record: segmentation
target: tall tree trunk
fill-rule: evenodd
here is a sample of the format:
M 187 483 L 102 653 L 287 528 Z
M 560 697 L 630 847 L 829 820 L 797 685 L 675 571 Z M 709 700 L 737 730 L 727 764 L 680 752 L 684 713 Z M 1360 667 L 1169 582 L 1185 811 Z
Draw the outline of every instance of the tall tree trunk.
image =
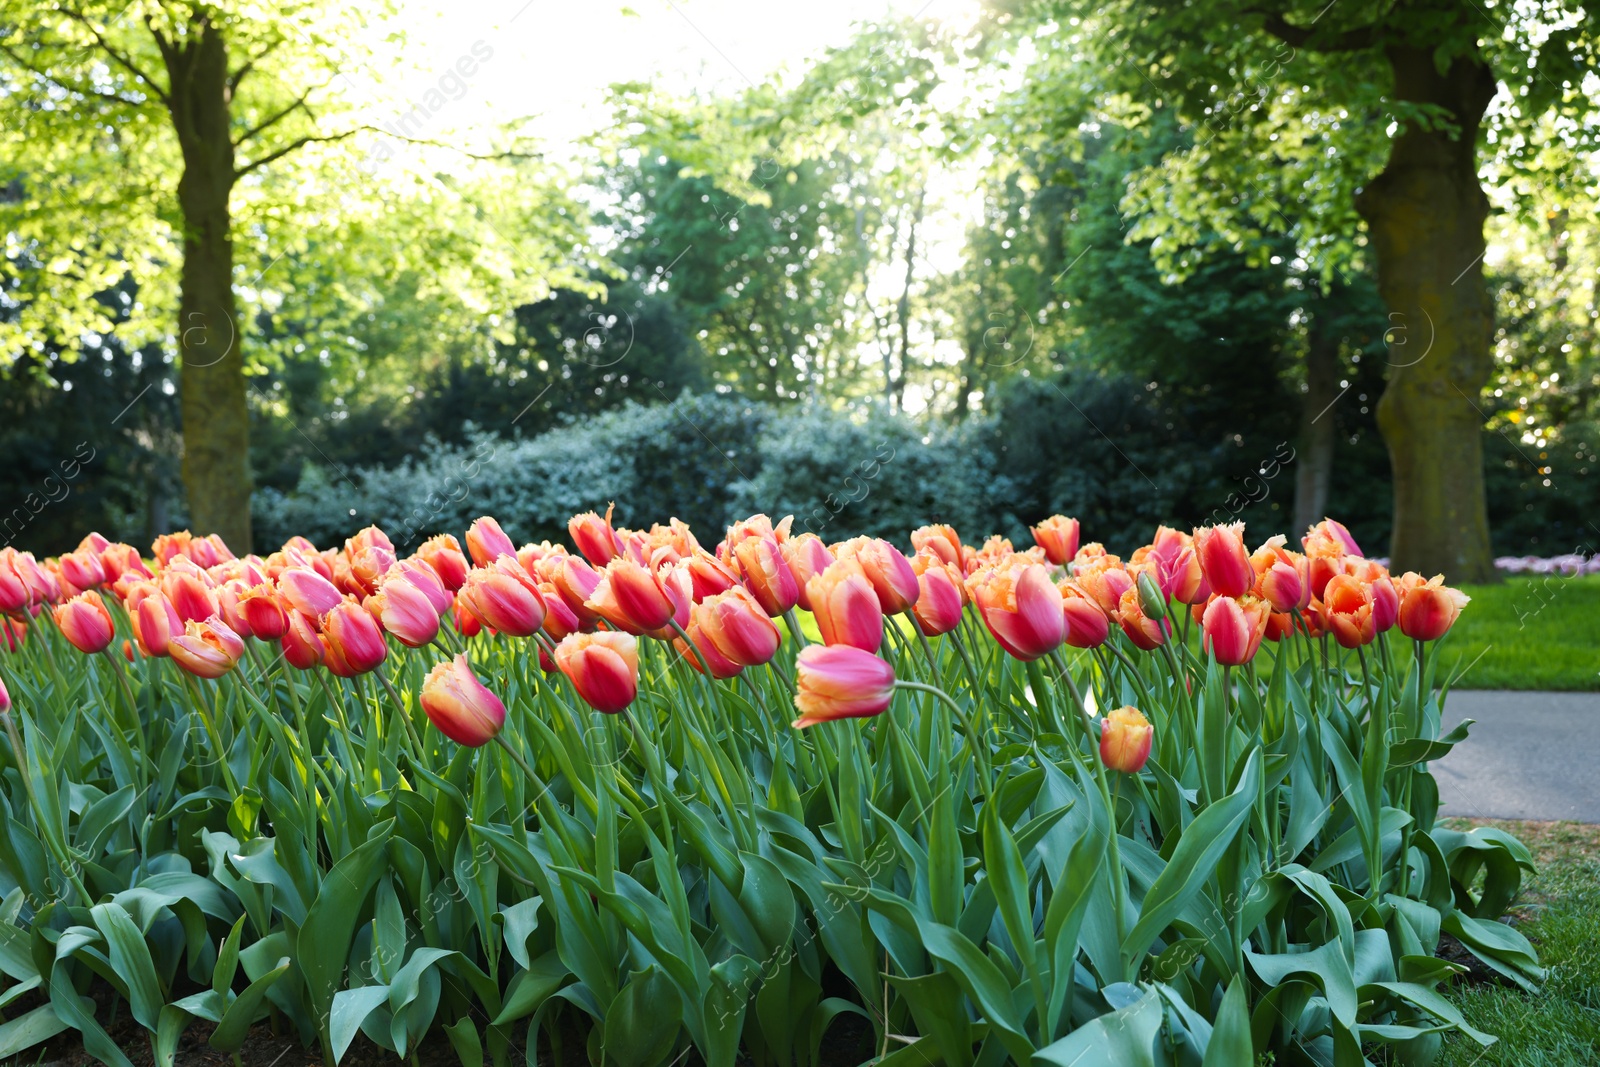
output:
M 181 355 L 180 406 L 184 446 L 182 468 L 192 527 L 196 533 L 217 533 L 241 555 L 252 550 L 250 506 L 251 486 L 246 385 L 232 280 L 230 195 L 235 179 L 234 151 L 231 139 L 227 47 L 221 31 L 202 17 L 185 37 L 160 41 L 170 83 L 170 110 L 185 164 L 177 192 L 184 225 L 184 258 L 180 276 L 179 338 Z
M 1297 538 L 1326 516 L 1336 437 L 1336 417 L 1332 407 L 1339 394 L 1339 339 L 1331 331 L 1325 315 L 1313 308 L 1309 325 L 1306 365 L 1307 389 L 1302 407 L 1291 537 Z
M 1497 87 L 1487 65 L 1460 56 L 1441 74 L 1429 49 L 1394 46 L 1387 49 L 1397 100 L 1443 107 L 1458 127 L 1454 134 L 1411 122 L 1394 141 L 1384 171 L 1357 196 L 1357 207 L 1367 223 L 1376 255 L 1379 291 L 1389 311 L 1391 331 L 1404 331 L 1405 345 L 1393 347 L 1389 380 L 1378 406 L 1378 422 L 1389 449 L 1393 471 L 1394 513 L 1390 564 L 1395 571 L 1443 572 L 1453 581 L 1495 581 L 1488 527 L 1481 437 L 1484 419 L 1477 400 L 1491 371 L 1492 305 L 1481 271 L 1488 202 L 1476 174 L 1476 143 L 1480 121 Z

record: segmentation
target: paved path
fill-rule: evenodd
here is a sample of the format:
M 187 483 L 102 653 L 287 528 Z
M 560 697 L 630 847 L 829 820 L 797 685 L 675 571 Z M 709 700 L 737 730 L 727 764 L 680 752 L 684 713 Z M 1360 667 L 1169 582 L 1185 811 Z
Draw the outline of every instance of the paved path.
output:
M 1442 815 L 1537 820 L 1572 820 L 1600 824 L 1600 693 L 1572 693 L 1454 690 L 1446 700 L 1444 718 L 1446 732 L 1463 718 L 1475 719 L 1468 740 L 1431 766 L 1439 785 Z

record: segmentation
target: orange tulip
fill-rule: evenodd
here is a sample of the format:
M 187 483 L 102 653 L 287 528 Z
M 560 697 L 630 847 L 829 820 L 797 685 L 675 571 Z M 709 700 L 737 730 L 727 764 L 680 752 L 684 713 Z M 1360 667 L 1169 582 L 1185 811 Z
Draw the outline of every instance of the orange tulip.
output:
M 1107 769 L 1135 775 L 1143 768 L 1149 757 L 1153 739 L 1153 728 L 1149 721 L 1136 707 L 1126 706 L 1112 710 L 1105 716 L 1101 726 L 1100 747 L 1101 758 Z
M 1118 611 L 1123 594 L 1134 585 L 1134 578 L 1114 556 L 1091 557 L 1077 564 L 1073 575 L 1079 587 L 1110 617 Z
M 547 608 L 538 591 L 537 582 L 510 555 L 495 558 L 490 567 L 473 569 L 457 598 L 457 606 L 463 608 L 484 626 L 517 637 L 530 637 L 542 627 Z
M 783 543 L 784 559 L 796 582 L 798 606 L 807 611 L 814 611 L 807 587 L 812 578 L 823 571 L 835 561 L 835 557 L 816 534 L 804 533 Z
M 373 670 L 386 659 L 388 651 L 382 632 L 373 616 L 354 601 L 343 601 L 332 609 L 323 619 L 323 632 L 326 645 L 324 659 L 330 670 L 341 676 L 349 677 Z
M 1202 619 L 1203 642 L 1219 664 L 1237 666 L 1249 662 L 1259 649 L 1271 612 L 1271 604 L 1254 597 L 1247 596 L 1242 598 L 1214 597 L 1206 607 Z
M 1070 577 L 1057 584 L 1057 589 L 1062 595 L 1063 609 L 1067 627 L 1065 642 L 1072 647 L 1083 649 L 1097 648 L 1105 642 L 1109 635 L 1110 619 L 1095 601 Z
M 1353 648 L 1372 642 L 1376 634 L 1376 621 L 1374 617 L 1374 599 L 1369 585 L 1343 573 L 1331 577 L 1324 590 L 1322 616 L 1325 625 L 1342 647 Z
M 771 617 L 777 617 L 794 607 L 798 601 L 799 592 L 795 576 L 786 562 L 783 548 L 774 536 L 748 536 L 739 541 L 730 550 L 745 587 Z
M 289 626 L 288 612 L 271 584 L 264 582 L 243 591 L 239 596 L 238 609 L 248 626 L 249 632 L 262 641 L 274 641 L 282 639 Z
M 1170 632 L 1170 624 L 1166 618 L 1152 618 L 1145 613 L 1137 587 L 1131 586 L 1123 592 L 1116 615 L 1117 622 L 1135 646 L 1145 651 L 1150 651 L 1164 644 Z
M 430 721 L 447 737 L 464 746 L 479 747 L 493 739 L 505 724 L 506 712 L 503 702 L 478 680 L 464 653 L 451 660 L 435 665 L 425 679 L 418 699 Z
M 582 699 L 593 708 L 604 713 L 618 713 L 631 704 L 637 695 L 638 675 L 638 652 L 636 639 L 630 634 L 613 631 L 570 634 L 556 646 L 554 657 L 559 668 L 571 681 Z
M 299 670 L 308 670 L 322 662 L 325 654 L 325 644 L 312 618 L 297 610 L 288 610 L 287 615 L 287 626 L 281 642 L 284 659 Z
M 928 525 L 911 532 L 911 542 L 914 549 L 919 554 L 925 551 L 930 551 L 941 561 L 959 569 L 962 565 L 962 544 L 955 530 L 950 525 Z
M 104 650 L 114 637 L 114 626 L 112 618 L 99 593 L 86 590 L 53 609 L 54 621 L 71 644 L 84 653 L 93 654 Z
M 149 594 L 139 598 L 136 607 L 129 614 L 135 638 L 142 653 L 147 656 L 164 657 L 169 654 L 169 644 L 173 636 L 184 632 L 185 624 L 169 600 L 151 585 Z
M 624 545 L 612 524 L 615 503 L 608 505 L 608 509 L 603 519 L 593 511 L 573 516 L 568 522 L 568 530 L 573 543 L 583 557 L 596 567 L 603 567 L 622 554 Z
M 689 609 L 692 602 L 692 583 L 686 568 L 667 565 L 654 570 L 625 556 L 618 556 L 606 565 L 585 606 L 616 627 L 636 635 L 649 634 L 664 630 L 671 636 L 673 621 L 683 627 L 689 620 Z
M 708 597 L 694 608 L 694 616 L 701 632 L 720 656 L 741 667 L 762 665 L 770 661 L 778 649 L 781 639 L 779 630 L 756 599 L 745 588 L 736 587 L 728 591 Z M 698 647 L 704 647 L 703 643 L 697 642 Z
M 292 567 L 282 571 L 277 580 L 277 592 L 289 606 L 318 621 L 336 606 L 344 601 L 344 596 L 332 582 L 314 570 L 300 567 Z
M 1051 582 L 1043 564 L 1026 562 L 1003 569 L 981 570 L 968 583 L 980 615 L 999 644 L 1015 658 L 1025 661 L 1037 659 L 1059 647 L 1066 639 L 1066 620 L 1061 594 Z
M 80 590 L 96 588 L 106 580 L 105 571 L 97 554 L 82 551 L 65 554 L 58 561 L 62 577 Z
M 578 618 L 582 627 L 592 627 L 599 619 L 598 614 L 585 605 L 600 581 L 600 575 L 583 558 L 565 555 L 540 560 L 537 572 L 539 577 L 553 585 L 561 598 Z
M 469 568 L 467 560 L 457 540 L 450 534 L 441 534 L 424 542 L 414 555 L 428 564 L 435 572 L 446 589 L 453 593 L 459 590 L 465 582 Z
M 744 669 L 743 665 L 728 658 L 719 651 L 706 634 L 703 626 L 704 616 L 700 614 L 700 606 L 696 604 L 686 631 L 689 638 L 689 644 L 680 637 L 674 638 L 674 646 L 694 670 L 704 674 L 709 670 L 710 676 L 717 679 L 727 679 L 735 677 Z M 763 619 L 770 623 L 763 614 Z
M 216 679 L 234 669 L 244 652 L 243 641 L 218 615 L 204 622 L 188 621 L 182 634 L 174 635 L 169 642 L 168 651 L 173 661 L 189 673 L 201 678 Z
M 471 524 L 465 536 L 467 550 L 475 564 L 480 567 L 486 567 L 502 556 L 516 556 L 516 550 L 513 543 L 494 518 L 484 515 Z
M 966 598 L 964 580 L 958 566 L 945 561 L 930 547 L 926 547 L 910 562 L 918 580 L 919 594 L 911 610 L 921 632 L 928 636 L 942 635 L 954 629 L 960 622 Z
M 1238 598 L 1248 592 L 1254 583 L 1255 575 L 1242 540 L 1244 523 L 1235 523 L 1227 525 L 1203 527 L 1195 532 L 1194 546 L 1205 579 L 1213 595 Z
M 798 729 L 838 719 L 875 716 L 887 709 L 892 701 L 895 681 L 894 671 L 888 663 L 871 653 L 848 645 L 828 646 L 811 645 L 802 650 L 798 655 L 795 706 L 802 714 L 791 724 Z
M 1080 536 L 1080 525 L 1078 519 L 1055 515 L 1034 526 L 1031 531 L 1037 545 L 1043 549 L 1050 563 L 1060 566 L 1073 559 L 1078 551 Z
M 366 605 L 375 615 L 385 630 L 409 648 L 419 648 L 433 641 L 438 634 L 440 617 L 427 595 L 409 581 L 402 578 L 386 581 L 381 590 L 367 598 Z
M 139 579 L 150 579 L 152 575 L 139 556 L 137 549 L 130 545 L 121 543 L 114 543 L 106 546 L 98 556 L 107 581 L 115 583 L 126 575 L 131 575 Z
M 869 653 L 876 653 L 884 638 L 884 619 L 881 604 L 859 561 L 845 558 L 835 562 L 809 580 L 807 592 L 818 627 L 825 644 L 851 646 Z
M 1459 590 L 1443 585 L 1443 575 L 1437 575 L 1425 582 L 1415 572 L 1409 572 L 1400 579 L 1405 591 L 1398 612 L 1398 625 L 1403 635 L 1421 641 L 1439 640 L 1451 628 L 1470 598 Z
M 886 540 L 858 537 L 834 546 L 836 558 L 855 558 L 862 566 L 878 597 L 885 615 L 901 614 L 911 609 L 919 595 L 920 587 L 916 572 L 903 554 Z

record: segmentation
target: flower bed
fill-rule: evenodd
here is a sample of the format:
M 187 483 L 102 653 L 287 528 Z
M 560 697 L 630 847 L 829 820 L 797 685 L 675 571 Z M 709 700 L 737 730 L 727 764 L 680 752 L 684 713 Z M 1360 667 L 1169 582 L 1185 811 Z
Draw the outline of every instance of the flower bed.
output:
M 854 1015 L 882 1064 L 999 1064 L 1352 1062 L 1381 1045 L 1402 1062 L 1428 1063 L 1447 1034 L 1487 1044 L 1438 991 L 1460 967 L 1438 956 L 1446 935 L 1507 980 L 1533 989 L 1542 975 L 1528 942 L 1499 921 L 1532 861 L 1509 834 L 1440 828 L 1429 765 L 1466 736 L 1442 733 L 1432 651 L 1466 601 L 1436 579 L 1388 575 L 1333 521 L 1313 527 L 1296 552 L 1279 536 L 1248 553 L 1240 525 L 1160 532 L 1126 561 L 1079 541 L 1077 522 L 1052 518 L 1022 552 L 998 538 L 974 548 L 945 526 L 915 530 L 909 557 L 884 540 L 822 541 L 756 515 L 708 550 L 679 522 L 631 532 L 589 513 L 569 525 L 576 552 L 548 543 L 515 547 L 490 517 L 401 559 L 377 528 L 324 552 L 297 538 L 269 557 L 236 559 L 216 538 L 161 537 L 148 557 L 94 535 L 56 561 L 0 550 L 7 747 L 0 785 L 0 973 L 0 1055 L 9 1056 L 71 1029 L 102 1062 L 129 1064 L 93 1008 L 110 994 L 147 1032 L 156 1063 L 172 1063 L 184 1028 L 204 1019 L 213 1048 L 234 1052 L 268 1015 L 336 1063 L 359 1037 L 407 1057 L 432 1033 L 469 1064 L 518 1062 L 542 1049 L 560 1062 L 817 1064 L 830 1031 Z

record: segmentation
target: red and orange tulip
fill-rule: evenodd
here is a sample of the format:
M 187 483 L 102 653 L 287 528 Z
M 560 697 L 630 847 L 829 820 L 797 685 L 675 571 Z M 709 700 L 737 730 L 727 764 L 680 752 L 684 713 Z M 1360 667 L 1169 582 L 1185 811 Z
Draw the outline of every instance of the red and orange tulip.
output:
M 554 658 L 559 668 L 572 682 L 580 697 L 595 710 L 610 714 L 618 713 L 630 705 L 637 695 L 639 663 L 637 641 L 631 634 L 613 631 L 570 634 L 555 647 Z
M 1143 768 L 1149 757 L 1153 740 L 1153 728 L 1149 721 L 1136 707 L 1125 706 L 1112 710 L 1103 719 L 1099 745 L 1101 758 L 1107 769 L 1129 774 L 1136 774 Z
M 884 638 L 884 618 L 881 605 L 876 593 L 857 559 L 837 560 L 809 581 L 806 594 L 825 645 L 846 645 L 871 653 L 877 652 Z
M 435 665 L 424 680 L 419 697 L 420 704 L 434 726 L 454 742 L 469 747 L 479 747 L 493 739 L 504 726 L 506 710 L 502 701 L 476 677 L 465 654 L 459 654 L 454 659 Z
M 114 635 L 113 620 L 100 595 L 94 591 L 85 591 L 53 609 L 53 618 L 67 640 L 77 649 L 88 654 L 98 653 L 109 645 Z
M 848 645 L 826 646 L 811 645 L 802 650 L 797 659 L 797 678 L 794 702 L 801 715 L 791 724 L 798 729 L 839 719 L 876 716 L 886 710 L 892 701 L 895 681 L 894 671 L 888 663 L 871 653 Z
M 203 622 L 188 621 L 183 633 L 172 636 L 168 645 L 168 652 L 173 661 L 189 673 L 201 678 L 216 679 L 233 670 L 244 653 L 243 640 L 217 615 Z
M 1015 658 L 1026 661 L 1037 659 L 1058 648 L 1066 639 L 1066 621 L 1061 594 L 1050 580 L 1046 567 L 1023 560 L 1010 566 L 979 571 L 969 581 L 968 586 L 980 616 L 1000 645 Z

